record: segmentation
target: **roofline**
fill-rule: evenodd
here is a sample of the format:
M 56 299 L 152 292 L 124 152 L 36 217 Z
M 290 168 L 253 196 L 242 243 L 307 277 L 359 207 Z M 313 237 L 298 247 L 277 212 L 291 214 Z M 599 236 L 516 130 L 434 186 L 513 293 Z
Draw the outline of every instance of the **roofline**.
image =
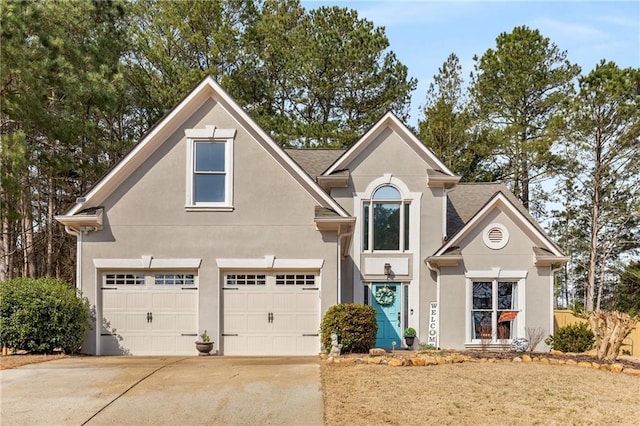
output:
M 318 203 L 333 210 L 342 217 L 351 216 L 334 200 L 279 146 L 270 137 L 231 97 L 211 76 L 207 76 L 192 91 L 155 125 L 151 129 L 129 153 L 110 170 L 86 195 L 83 202 L 77 203 L 64 214 L 70 216 L 75 214 L 88 205 L 99 204 L 110 195 L 117 186 L 121 183 L 141 164 L 145 161 L 170 134 L 176 131 L 180 123 L 189 118 L 190 107 L 196 104 L 200 106 L 209 98 L 216 97 L 225 109 L 231 109 L 230 113 L 249 133 L 253 135 L 268 153 L 293 177 L 297 180 L 308 194 Z
M 562 253 L 549 237 L 534 226 L 531 222 L 508 198 L 502 191 L 497 191 L 473 217 L 457 232 L 452 236 L 449 239 L 433 256 L 440 256 L 447 250 L 458 243 L 461 238 L 467 234 L 470 230 L 474 228 L 479 221 L 483 219 L 498 202 L 502 202 L 507 208 L 519 218 L 534 235 L 546 243 L 547 249 L 556 256 L 563 257 Z
M 328 175 L 332 173 L 336 170 L 342 169 L 366 148 L 387 126 L 394 127 L 396 131 L 406 137 L 402 139 L 410 141 L 416 151 L 431 160 L 446 174 L 454 177 L 454 173 L 441 162 L 407 127 L 393 112 L 389 111 L 377 122 L 352 146 L 329 167 L 322 175 Z

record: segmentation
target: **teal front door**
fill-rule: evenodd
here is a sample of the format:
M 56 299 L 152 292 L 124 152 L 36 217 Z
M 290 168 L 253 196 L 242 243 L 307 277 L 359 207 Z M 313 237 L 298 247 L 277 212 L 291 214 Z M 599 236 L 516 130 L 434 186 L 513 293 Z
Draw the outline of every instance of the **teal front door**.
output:
M 376 313 L 378 329 L 376 339 L 376 347 L 385 348 L 392 348 L 394 341 L 397 348 L 401 347 L 401 285 L 397 283 L 372 283 L 372 306 L 376 309 Z

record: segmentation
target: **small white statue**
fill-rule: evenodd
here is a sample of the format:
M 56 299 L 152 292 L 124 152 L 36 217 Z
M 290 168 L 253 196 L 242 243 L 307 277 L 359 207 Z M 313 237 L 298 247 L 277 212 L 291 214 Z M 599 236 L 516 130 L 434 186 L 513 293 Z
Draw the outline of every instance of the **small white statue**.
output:
M 340 356 L 342 345 L 338 343 L 338 337 L 336 333 L 331 333 L 331 347 L 329 355 L 331 357 Z

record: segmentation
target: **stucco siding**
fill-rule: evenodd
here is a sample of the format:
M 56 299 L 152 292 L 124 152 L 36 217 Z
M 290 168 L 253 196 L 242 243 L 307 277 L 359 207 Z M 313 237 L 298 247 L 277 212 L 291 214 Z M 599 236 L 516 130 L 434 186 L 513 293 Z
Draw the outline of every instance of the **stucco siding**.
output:
M 546 335 L 550 334 L 550 321 L 552 313 L 551 286 L 551 267 L 536 267 L 534 263 L 532 248 L 534 244 L 525 229 L 515 223 L 510 216 L 496 209 L 480 222 L 472 232 L 460 241 L 460 249 L 464 260 L 457 267 L 441 267 L 440 314 L 440 347 L 461 349 L 466 346 L 469 326 L 467 312 L 471 308 L 467 305 L 469 288 L 465 274 L 482 271 L 519 272 L 527 276 L 524 281 L 525 291 L 525 301 L 519 301 L 519 307 L 523 312 L 519 321 L 525 321 L 525 327 L 541 327 Z M 509 240 L 504 248 L 497 250 L 488 248 L 484 243 L 482 235 L 485 227 L 493 223 L 499 223 L 505 226 L 509 233 Z M 537 350 L 544 349 L 542 343 Z
M 281 259 L 324 259 L 321 275 L 321 312 L 336 302 L 336 233 L 316 231 L 314 220 L 315 201 L 295 179 L 243 128 L 223 108 L 209 100 L 185 124 L 183 128 L 178 129 L 121 185 L 104 202 L 104 230 L 83 236 L 83 292 L 94 305 L 97 301 L 96 284 L 99 277 L 93 264 L 93 258 L 140 258 L 143 254 L 158 258 L 201 258 L 203 263 L 198 271 L 199 291 L 199 331 L 206 329 L 215 341 L 219 341 L 220 324 L 219 288 L 220 272 L 215 261 L 220 258 L 260 259 L 268 255 Z M 184 132 L 186 128 L 203 128 L 207 125 L 238 130 L 233 145 L 233 211 L 189 211 L 185 210 L 187 173 L 187 141 Z M 83 349 L 88 352 L 95 350 L 95 336 L 90 335 Z

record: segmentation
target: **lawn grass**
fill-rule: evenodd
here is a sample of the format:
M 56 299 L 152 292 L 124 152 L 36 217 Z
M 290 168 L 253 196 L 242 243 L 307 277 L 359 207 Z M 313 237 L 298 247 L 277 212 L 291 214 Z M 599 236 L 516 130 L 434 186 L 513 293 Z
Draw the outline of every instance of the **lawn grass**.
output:
M 609 425 L 638 425 L 640 420 L 640 377 L 569 366 L 545 365 L 534 363 L 474 363 L 450 364 L 426 367 L 391 367 L 379 365 L 346 365 L 322 363 L 321 371 L 326 425 L 380 424 L 399 425 L 417 424 L 483 425 L 487 424 L 524 425 L 572 424 Z

